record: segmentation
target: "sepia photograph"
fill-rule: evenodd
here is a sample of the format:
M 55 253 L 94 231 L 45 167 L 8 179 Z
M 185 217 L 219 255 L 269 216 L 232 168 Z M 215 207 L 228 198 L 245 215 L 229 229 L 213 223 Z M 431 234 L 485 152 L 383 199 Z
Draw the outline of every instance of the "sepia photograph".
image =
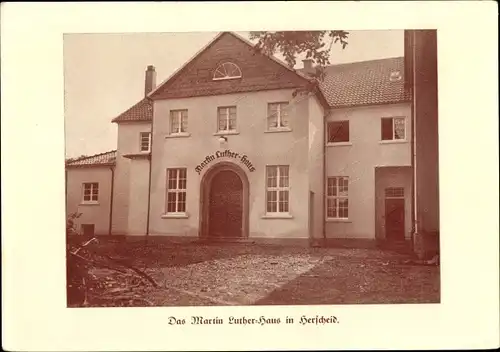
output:
M 1 3 L 2 218 L 2 350 L 12 351 L 112 351 L 367 350 L 416 350 L 498 348 L 500 326 L 498 189 L 498 8 L 495 2 L 432 1 L 257 2 Z
M 439 188 L 437 30 L 326 30 L 320 31 L 64 34 L 65 139 L 67 307 L 194 306 L 440 303 Z

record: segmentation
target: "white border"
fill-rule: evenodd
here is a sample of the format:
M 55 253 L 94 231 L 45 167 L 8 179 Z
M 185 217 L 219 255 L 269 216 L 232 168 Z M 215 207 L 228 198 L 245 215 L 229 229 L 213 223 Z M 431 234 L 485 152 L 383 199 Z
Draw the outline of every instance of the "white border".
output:
M 4 349 L 49 351 L 98 350 L 154 350 L 365 349 L 492 348 L 499 344 L 498 197 L 498 36 L 496 2 L 308 2 L 201 3 L 3 3 L 1 8 L 2 148 L 2 336 Z M 66 309 L 65 304 L 64 230 L 65 221 L 64 180 L 63 34 L 75 32 L 139 32 L 312 29 L 330 29 L 331 25 L 346 30 L 373 29 L 438 28 L 441 231 L 442 237 L 442 305 L 388 305 L 267 307 Z M 193 314 L 226 317 L 230 315 L 273 316 L 336 315 L 341 322 L 332 326 L 281 325 L 277 326 L 168 326 L 166 318 L 171 315 L 188 317 Z M 472 179 L 476 180 L 473 187 L 462 187 Z M 470 136 L 481 136 L 469 144 Z M 470 198 L 478 205 L 469 207 Z

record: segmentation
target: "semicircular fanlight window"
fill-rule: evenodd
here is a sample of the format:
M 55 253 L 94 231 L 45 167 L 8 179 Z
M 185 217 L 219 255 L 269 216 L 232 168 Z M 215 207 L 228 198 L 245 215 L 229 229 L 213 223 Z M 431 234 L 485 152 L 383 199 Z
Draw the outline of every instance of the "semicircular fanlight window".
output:
M 235 64 L 231 62 L 224 62 L 218 66 L 214 72 L 213 79 L 214 80 L 219 80 L 230 79 L 241 78 L 242 74 L 240 68 Z

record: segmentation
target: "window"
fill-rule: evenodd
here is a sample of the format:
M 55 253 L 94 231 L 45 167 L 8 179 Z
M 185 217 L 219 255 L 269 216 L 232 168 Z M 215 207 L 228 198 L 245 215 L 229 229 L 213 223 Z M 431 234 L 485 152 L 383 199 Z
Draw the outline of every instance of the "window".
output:
M 95 225 L 93 224 L 82 224 L 81 227 L 81 233 L 86 237 L 94 237 L 95 233 Z
M 266 213 L 289 213 L 289 166 L 267 166 L 266 171 L 266 186 L 267 190 L 266 195 Z
M 329 177 L 327 181 L 327 218 L 334 219 L 348 219 L 348 177 Z
M 217 67 L 214 72 L 213 79 L 214 80 L 219 80 L 232 79 L 241 78 L 242 74 L 240 68 L 235 64 L 231 62 L 224 62 Z
M 140 151 L 143 152 L 150 152 L 151 146 L 151 133 L 149 132 L 141 132 L 140 135 Z
M 386 188 L 385 191 L 385 197 L 388 198 L 404 198 L 404 188 L 402 187 L 393 187 L 389 188 Z
M 83 202 L 97 202 L 98 200 L 98 183 L 83 183 Z
M 170 134 L 178 134 L 185 133 L 187 132 L 187 128 L 188 110 L 171 110 L 170 113 Z
M 280 102 L 278 103 L 272 103 L 268 104 L 268 126 L 267 124 L 269 130 L 283 128 L 289 128 L 288 119 L 288 102 Z
M 219 132 L 223 132 L 236 131 L 236 106 L 232 106 L 228 107 L 219 107 L 218 110 L 218 130 Z
M 327 138 L 328 143 L 349 142 L 350 138 L 349 133 L 349 121 L 348 120 L 344 121 L 334 121 L 328 122 L 328 140 Z
M 405 117 L 399 117 L 395 118 L 381 118 L 381 140 L 405 140 L 406 136 L 405 135 Z
M 185 168 L 177 168 L 173 169 L 167 169 L 167 214 L 178 213 L 186 213 L 186 191 L 187 177 L 186 179 L 187 169 Z
M 399 71 L 393 71 L 392 73 L 391 71 L 390 77 L 390 81 L 393 82 L 400 81 L 402 78 L 401 72 Z

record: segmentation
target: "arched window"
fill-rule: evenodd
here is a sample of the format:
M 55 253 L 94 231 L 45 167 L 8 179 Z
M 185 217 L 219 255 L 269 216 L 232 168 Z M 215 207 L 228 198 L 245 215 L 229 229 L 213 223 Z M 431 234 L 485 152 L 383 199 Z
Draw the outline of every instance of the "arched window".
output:
M 224 62 L 218 66 L 214 72 L 213 79 L 214 80 L 234 79 L 243 77 L 240 68 L 235 64 L 231 62 Z

